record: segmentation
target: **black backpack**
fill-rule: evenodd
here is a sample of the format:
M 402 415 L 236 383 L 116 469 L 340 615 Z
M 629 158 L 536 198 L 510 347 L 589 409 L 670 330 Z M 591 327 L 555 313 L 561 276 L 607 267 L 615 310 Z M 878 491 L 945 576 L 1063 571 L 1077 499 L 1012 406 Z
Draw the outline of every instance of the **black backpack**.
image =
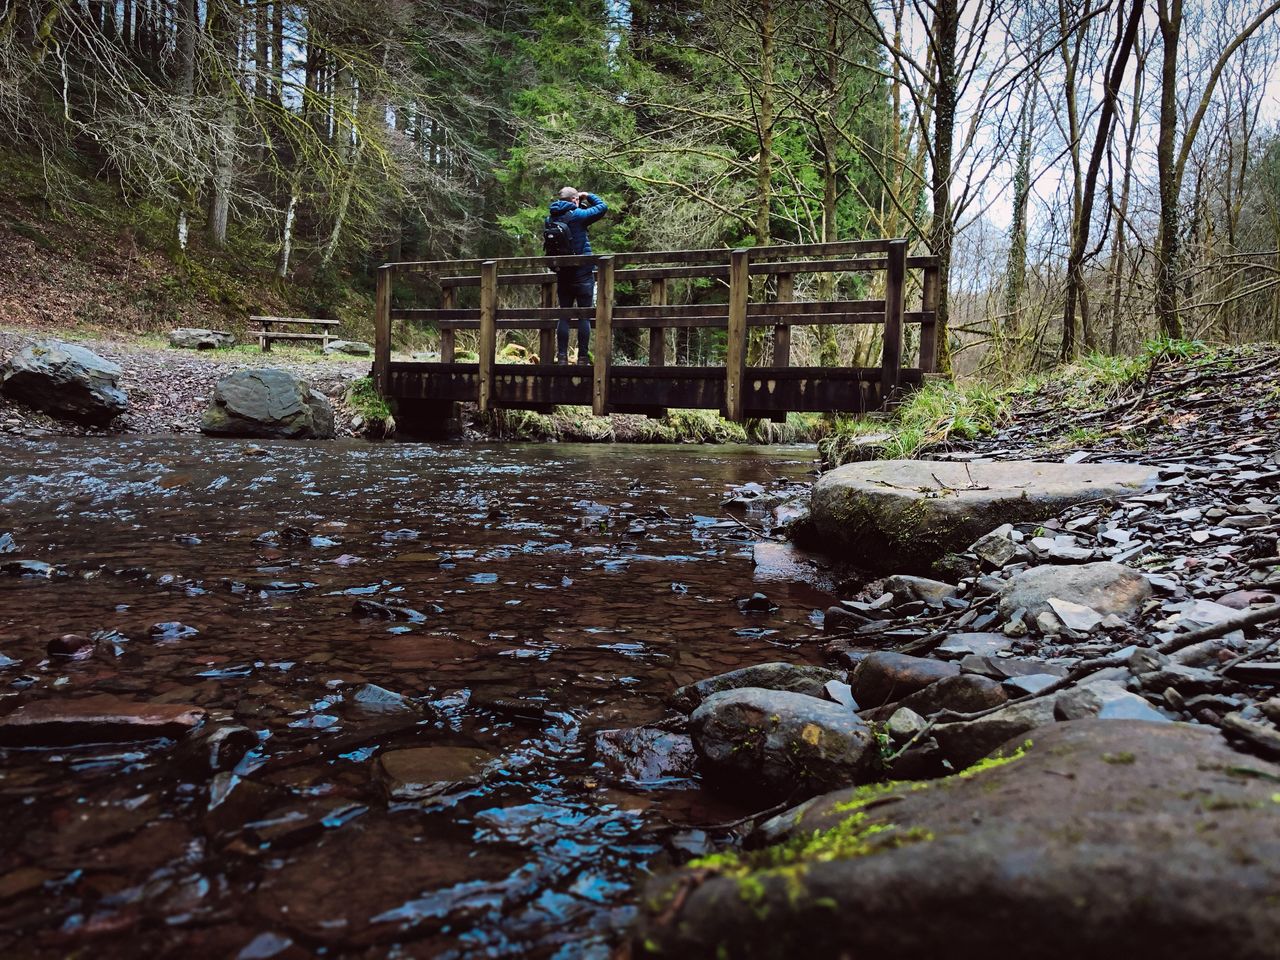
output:
M 543 239 L 544 256 L 568 256 L 573 254 L 572 239 L 572 234 L 568 225 L 564 220 L 549 216 L 544 220 Z

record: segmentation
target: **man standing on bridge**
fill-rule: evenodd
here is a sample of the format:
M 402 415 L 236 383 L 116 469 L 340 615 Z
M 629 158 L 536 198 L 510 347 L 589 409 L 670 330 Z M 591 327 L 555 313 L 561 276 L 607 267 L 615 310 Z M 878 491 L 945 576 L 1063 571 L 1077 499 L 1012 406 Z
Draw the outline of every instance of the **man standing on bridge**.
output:
M 556 230 L 554 224 L 563 223 L 568 229 L 567 253 L 574 255 L 588 255 L 592 252 L 587 226 L 601 217 L 607 210 L 607 204 L 599 196 L 571 187 L 563 187 L 559 193 L 559 198 L 551 202 L 545 234 L 548 239 L 548 253 L 554 253 L 550 248 L 550 237 Z M 592 307 L 594 297 L 594 265 L 586 264 L 578 266 L 564 267 L 557 270 L 559 307 Z M 560 318 L 557 327 L 557 363 L 568 363 L 569 325 L 567 318 Z M 584 316 L 578 320 L 578 363 L 587 363 L 590 334 L 590 321 Z

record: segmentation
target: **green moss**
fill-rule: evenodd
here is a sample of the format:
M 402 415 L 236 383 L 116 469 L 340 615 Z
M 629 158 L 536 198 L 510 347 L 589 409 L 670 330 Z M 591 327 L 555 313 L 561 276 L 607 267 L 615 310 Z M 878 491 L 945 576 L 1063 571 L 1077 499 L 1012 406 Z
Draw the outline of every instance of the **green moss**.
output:
M 1009 764 L 1023 757 L 1033 745 L 1032 739 L 1028 739 L 1017 749 L 1006 756 L 988 757 L 981 760 L 955 775 L 957 778 L 966 779 L 983 772 Z
M 346 403 L 368 422 L 384 422 L 391 418 L 392 412 L 386 400 L 378 393 L 371 377 L 364 377 L 353 382 L 346 393 Z
M 1134 753 L 1127 752 L 1109 753 L 1104 753 L 1101 758 L 1105 763 L 1116 765 L 1130 765 L 1134 763 L 1136 759 Z

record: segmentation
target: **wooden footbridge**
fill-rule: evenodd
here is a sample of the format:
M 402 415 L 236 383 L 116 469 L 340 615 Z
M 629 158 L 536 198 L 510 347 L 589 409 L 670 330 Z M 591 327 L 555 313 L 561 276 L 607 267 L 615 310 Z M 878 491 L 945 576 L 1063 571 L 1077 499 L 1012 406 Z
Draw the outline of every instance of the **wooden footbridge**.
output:
M 753 417 L 781 419 L 790 411 L 859 412 L 880 409 L 935 368 L 938 267 L 934 256 L 907 256 L 905 239 L 736 249 L 624 253 L 598 256 L 388 263 L 378 269 L 374 377 L 380 393 L 407 406 L 429 409 L 443 403 L 475 402 L 483 412 L 501 407 L 544 410 L 556 405 L 590 405 L 598 416 L 613 412 L 659 413 L 666 408 L 710 408 L 738 421 Z M 874 324 L 883 328 L 880 367 L 819 367 L 790 365 L 791 333 L 796 326 Z M 554 329 L 561 316 L 573 322 L 585 314 L 593 323 L 591 366 L 499 362 L 503 331 L 539 330 L 539 358 L 554 357 Z M 796 278 L 804 274 L 885 274 L 883 299 L 797 301 Z M 726 331 L 724 366 L 670 365 L 664 332 L 668 328 L 706 328 Z M 595 308 L 556 308 L 555 268 L 586 263 L 598 268 Z M 440 332 L 441 356 L 437 363 L 393 357 L 393 322 L 434 325 Z M 648 329 L 647 363 L 618 363 L 613 352 L 616 332 Z M 440 291 L 438 308 L 396 307 L 395 288 L 416 284 Z M 478 330 L 477 362 L 457 362 L 457 332 Z M 764 328 L 769 365 L 748 365 L 750 331 Z M 917 365 L 903 366 L 904 326 L 919 324 Z M 699 286 L 683 285 L 697 302 L 670 303 L 679 281 L 705 281 Z M 478 288 L 478 306 L 458 306 L 463 298 L 476 302 L 470 288 Z M 919 309 L 904 309 L 909 290 Z M 719 302 L 700 302 L 710 293 Z

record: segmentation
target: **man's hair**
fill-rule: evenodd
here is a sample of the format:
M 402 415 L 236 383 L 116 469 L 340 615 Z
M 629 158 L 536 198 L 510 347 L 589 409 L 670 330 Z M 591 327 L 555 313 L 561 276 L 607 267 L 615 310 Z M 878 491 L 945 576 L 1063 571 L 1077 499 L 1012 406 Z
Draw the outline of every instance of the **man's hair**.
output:
M 575 200 L 579 197 L 579 192 L 576 188 L 565 186 L 559 192 L 559 199 L 564 200 Z

